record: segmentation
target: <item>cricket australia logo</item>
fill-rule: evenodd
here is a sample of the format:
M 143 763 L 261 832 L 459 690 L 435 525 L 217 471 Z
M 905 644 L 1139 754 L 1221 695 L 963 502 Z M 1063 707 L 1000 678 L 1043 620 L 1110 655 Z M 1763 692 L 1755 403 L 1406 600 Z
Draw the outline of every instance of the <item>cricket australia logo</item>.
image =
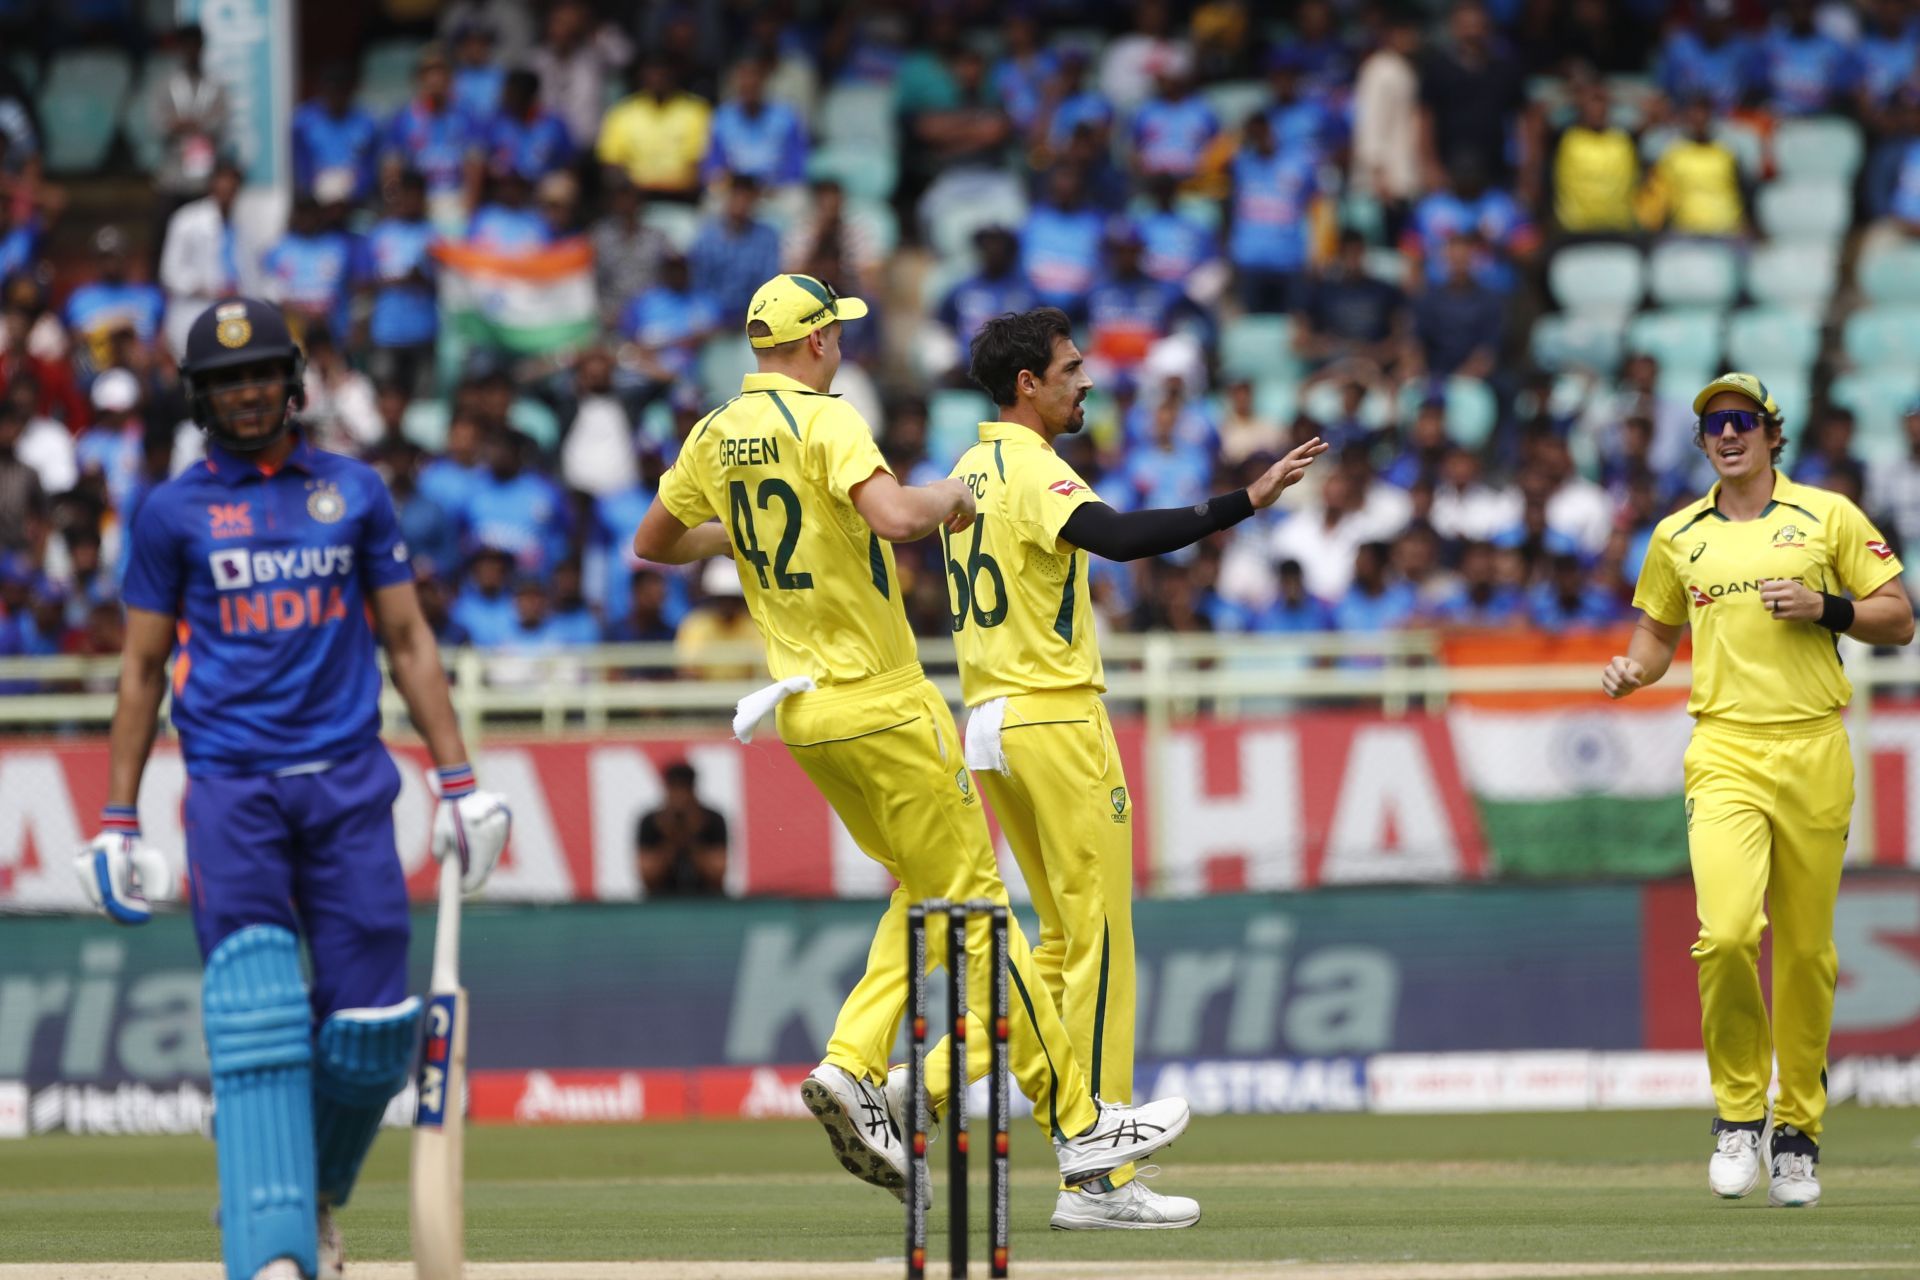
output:
M 1789 523 L 1776 530 L 1773 535 L 1772 544 L 1774 548 L 1804 547 L 1806 543 L 1804 534 L 1796 525 Z
M 1120 786 L 1112 789 L 1109 795 L 1110 803 L 1113 811 L 1112 820 L 1117 823 L 1125 822 L 1127 818 L 1129 797 L 1126 787 Z
M 970 802 L 972 798 L 972 790 L 970 776 L 966 768 L 962 767 L 955 773 L 955 782 L 964 801 Z
M 307 506 L 308 514 L 318 522 L 328 524 L 337 523 L 346 513 L 346 504 L 337 486 L 330 481 L 320 481 L 311 483 Z

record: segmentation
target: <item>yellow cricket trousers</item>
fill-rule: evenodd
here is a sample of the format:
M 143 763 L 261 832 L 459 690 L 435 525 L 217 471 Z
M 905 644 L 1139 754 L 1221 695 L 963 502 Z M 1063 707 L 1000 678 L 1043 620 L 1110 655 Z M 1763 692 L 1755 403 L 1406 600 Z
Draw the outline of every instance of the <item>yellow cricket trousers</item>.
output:
M 899 880 L 871 944 L 865 973 L 840 1009 L 824 1060 L 875 1083 L 883 1082 L 906 1002 L 906 913 L 910 904 L 932 898 L 1009 900 L 995 864 L 990 837 L 950 710 L 917 664 L 852 683 L 794 696 L 779 705 L 777 726 L 792 755 L 828 800 L 858 845 Z M 1054 1003 L 1039 982 L 1027 941 L 1016 923 L 1009 931 L 1010 983 L 1013 991 L 1008 1050 L 1012 1073 L 1035 1108 L 1036 1118 L 1058 1136 L 1078 1134 L 1093 1125 L 1096 1115 L 1086 1078 Z M 969 922 L 967 983 L 971 1004 L 984 1008 L 983 995 L 991 991 L 992 943 L 990 922 L 982 916 Z M 945 963 L 944 930 L 929 928 L 929 961 Z
M 1701 929 L 1691 953 L 1698 966 L 1703 1036 L 1719 1118 L 1736 1122 L 1760 1120 L 1765 1114 L 1775 1054 L 1779 1063 L 1779 1097 L 1774 1119 L 1819 1139 L 1826 1101 L 1825 1072 L 1837 970 L 1833 919 L 1852 809 L 1854 775 L 1849 739 L 1838 713 L 1812 721 L 1760 727 L 1701 718 L 1684 757 L 1690 857 Z M 1771 1021 L 1758 976 L 1758 946 L 1770 910 L 1773 924 Z

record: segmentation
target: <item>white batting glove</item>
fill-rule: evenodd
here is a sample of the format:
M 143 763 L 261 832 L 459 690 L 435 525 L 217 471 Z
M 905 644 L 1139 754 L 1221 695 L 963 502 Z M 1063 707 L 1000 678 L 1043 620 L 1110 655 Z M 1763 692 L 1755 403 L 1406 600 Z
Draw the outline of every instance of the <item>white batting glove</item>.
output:
M 141 843 L 136 810 L 130 806 L 108 806 L 103 814 L 102 831 L 75 857 L 75 872 L 91 904 L 117 923 L 132 926 L 146 923 L 151 918 L 152 902 L 171 900 L 177 893 L 172 869 L 163 852 Z
M 477 790 L 472 767 L 465 764 L 437 770 L 441 797 L 433 818 L 431 851 L 436 860 L 456 859 L 462 870 L 462 892 L 470 894 L 479 890 L 495 867 L 503 851 L 510 832 L 512 814 L 500 796 Z

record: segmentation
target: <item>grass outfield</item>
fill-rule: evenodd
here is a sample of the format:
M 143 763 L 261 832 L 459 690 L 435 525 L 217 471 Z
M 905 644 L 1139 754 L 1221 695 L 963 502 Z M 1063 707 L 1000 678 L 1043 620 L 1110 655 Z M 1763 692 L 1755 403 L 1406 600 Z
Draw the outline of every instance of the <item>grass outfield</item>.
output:
M 1715 1201 L 1705 1189 L 1706 1118 L 1685 1112 L 1455 1117 L 1202 1117 L 1166 1157 L 1157 1186 L 1201 1199 L 1205 1220 L 1190 1232 L 1051 1233 L 1052 1163 L 1032 1127 L 1015 1130 L 1014 1262 L 1125 1260 L 1174 1272 L 1197 1263 L 1612 1263 L 1620 1269 L 1579 1274 L 1646 1274 L 1645 1264 L 1720 1263 L 1728 1275 L 1763 1266 L 1854 1264 L 1848 1275 L 1920 1276 L 1920 1111 L 1841 1108 L 1830 1114 L 1822 1206 L 1812 1211 L 1767 1210 L 1763 1192 L 1737 1204 Z M 693 1259 L 866 1263 L 901 1256 L 902 1211 L 892 1198 L 843 1174 L 810 1120 L 533 1129 L 481 1128 L 468 1130 L 467 1239 L 474 1261 Z M 43 1138 L 0 1144 L 0 1263 L 210 1260 L 217 1258 L 213 1144 L 197 1138 Z M 407 1134 L 387 1131 L 375 1147 L 355 1201 L 342 1217 L 352 1260 L 405 1258 Z M 945 1256 L 945 1195 L 937 1162 L 932 1255 Z M 984 1257 L 982 1161 L 976 1158 L 974 1259 Z

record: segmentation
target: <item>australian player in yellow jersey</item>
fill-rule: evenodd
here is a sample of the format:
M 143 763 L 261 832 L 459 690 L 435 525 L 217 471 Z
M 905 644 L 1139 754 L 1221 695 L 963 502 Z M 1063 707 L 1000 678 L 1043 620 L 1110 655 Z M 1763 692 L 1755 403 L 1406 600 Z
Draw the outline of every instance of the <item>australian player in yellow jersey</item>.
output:
M 741 393 L 697 423 L 634 537 L 637 556 L 667 564 L 731 553 L 738 565 L 749 609 L 765 640 L 774 685 L 743 701 L 734 726 L 744 741 L 770 708 L 791 754 L 832 805 L 857 843 L 900 881 L 874 938 L 865 975 L 840 1012 L 823 1061 L 802 1087 L 846 1169 L 904 1198 L 907 1163 L 900 1132 L 889 1115 L 883 1089 L 905 1002 L 906 911 L 911 903 L 933 898 L 1008 901 L 951 713 L 921 669 L 905 616 L 891 543 L 971 527 L 974 495 L 958 480 L 903 487 L 883 461 L 867 423 L 828 390 L 840 363 L 840 322 L 865 316 L 866 306 L 805 275 L 782 275 L 762 285 L 750 302 L 745 328 L 760 370 L 745 377 Z M 1161 1148 L 1186 1129 L 1189 1107 L 1177 1098 L 1135 1108 L 1097 1103 L 1055 1006 L 1038 980 L 1027 942 L 1016 927 L 1008 941 L 1015 1006 L 1009 1037 L 1012 1072 L 1052 1136 L 1063 1181 L 1075 1186 Z M 988 990 L 991 964 L 989 922 L 981 916 L 969 927 L 968 989 Z
M 1840 712 L 1852 695 L 1836 645 L 1841 633 L 1873 645 L 1906 645 L 1914 636 L 1913 609 L 1900 580 L 1902 566 L 1878 531 L 1852 502 L 1832 492 L 1793 482 L 1774 468 L 1783 441 L 1781 408 L 1758 377 L 1734 372 L 1714 380 L 1696 397 L 1697 441 L 1720 477 L 1709 494 L 1660 521 L 1652 537 L 1633 603 L 1643 612 L 1625 654 L 1611 659 L 1601 679 L 1608 696 L 1622 698 L 1665 675 L 1685 627 L 1693 630 L 1693 678 L 1688 709 L 1697 721 L 1684 763 L 1689 849 L 1701 929 L 1691 951 L 1698 966 L 1703 1035 L 1716 1103 L 1709 1187 L 1723 1198 L 1749 1195 L 1766 1169 L 1772 1206 L 1813 1206 L 1820 1198 L 1817 1169 L 1837 960 L 1831 929 L 1853 805 L 1854 764 Z M 1770 908 L 1773 928 L 1771 1020 L 1757 971 L 1759 941 Z M 1767 1104 L 1775 1056 L 1779 1063 L 1778 1104 Z
M 967 754 L 1029 886 L 1041 926 L 1034 964 L 1103 1100 L 1131 1101 L 1134 1075 L 1135 959 L 1132 925 L 1133 810 L 1114 734 L 1099 696 L 1106 688 L 1088 586 L 1088 552 L 1123 561 L 1178 550 L 1270 506 L 1327 447 L 1315 439 L 1276 463 L 1251 486 L 1191 507 L 1121 513 L 1108 506 L 1053 448 L 1054 441 L 1083 427 L 1083 402 L 1092 385 L 1063 311 L 1045 308 L 988 320 L 972 342 L 970 375 L 994 401 L 1001 420 L 981 424 L 979 441 L 961 457 L 951 473 L 976 497 L 977 515 L 969 530 L 945 532 L 949 607 L 968 719 Z M 1051 1225 L 1061 1229 L 1160 1229 L 1191 1226 L 1201 1215 L 1194 1199 L 1154 1193 L 1125 1164 L 1100 1181 L 1059 1191 Z M 948 1104 L 945 1040 L 934 1049 L 926 1078 L 936 1114 Z M 890 1102 L 904 1114 L 904 1070 L 889 1080 Z

